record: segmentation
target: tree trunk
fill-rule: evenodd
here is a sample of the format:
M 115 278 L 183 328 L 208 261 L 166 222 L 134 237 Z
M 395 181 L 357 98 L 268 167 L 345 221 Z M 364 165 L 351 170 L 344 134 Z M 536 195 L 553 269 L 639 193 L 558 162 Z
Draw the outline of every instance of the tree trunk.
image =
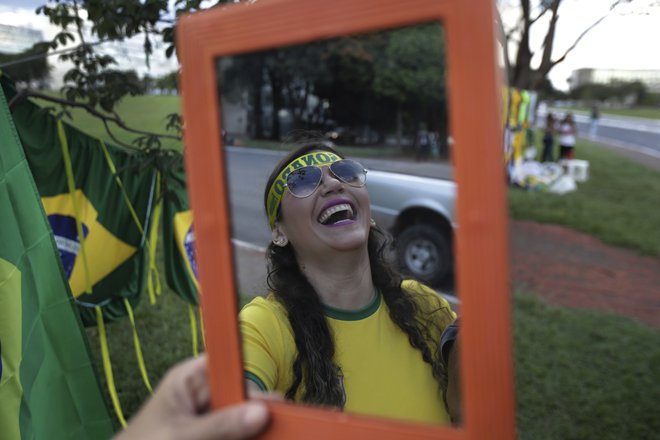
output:
M 537 89 L 554 65 L 552 59 L 552 55 L 554 44 L 556 26 L 558 19 L 558 8 L 561 0 L 553 0 L 550 6 L 550 10 L 552 14 L 547 32 L 544 39 L 542 59 L 539 69 L 536 70 L 530 79 L 529 87 L 533 90 Z
M 512 70 L 512 78 L 510 78 L 510 85 L 514 87 L 523 89 L 528 88 L 529 84 L 530 64 L 531 63 L 532 55 L 529 44 L 530 26 L 531 26 L 530 15 L 530 7 L 529 0 L 521 0 L 521 7 L 523 11 L 522 24 L 523 28 L 521 32 L 521 37 L 517 51 L 515 63 Z

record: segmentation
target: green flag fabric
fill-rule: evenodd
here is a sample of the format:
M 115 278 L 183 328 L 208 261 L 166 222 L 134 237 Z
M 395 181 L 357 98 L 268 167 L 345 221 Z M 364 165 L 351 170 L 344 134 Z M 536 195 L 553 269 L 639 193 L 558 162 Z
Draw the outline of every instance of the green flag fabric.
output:
M 163 244 L 165 257 L 166 279 L 169 287 L 190 304 L 199 305 L 197 262 L 195 252 L 195 239 L 192 215 L 188 202 L 185 175 L 182 166 L 166 174 L 168 192 L 165 193 L 163 208 Z
M 144 165 L 148 156 L 143 153 L 133 153 L 103 143 L 58 120 L 46 110 L 28 100 L 20 99 L 13 105 L 12 116 L 57 243 L 64 269 L 85 325 L 96 325 L 94 306 L 101 306 L 105 320 L 114 320 L 127 315 L 126 297 L 132 307 L 136 306 L 145 283 L 147 266 L 145 247 L 149 215 L 153 206 L 156 172 L 154 168 Z M 2 85 L 8 98 L 16 93 L 9 81 L 3 78 Z
M 48 221 L 39 200 L 39 195 L 15 130 L 4 93 L 0 90 L 0 385 L 0 436 L 3 440 L 28 439 L 106 439 L 113 435 L 113 427 L 90 356 L 79 317 L 76 312 Z

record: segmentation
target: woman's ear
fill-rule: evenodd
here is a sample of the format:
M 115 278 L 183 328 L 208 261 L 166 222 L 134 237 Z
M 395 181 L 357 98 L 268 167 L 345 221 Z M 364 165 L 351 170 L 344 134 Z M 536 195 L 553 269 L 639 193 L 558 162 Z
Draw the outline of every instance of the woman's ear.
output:
M 278 223 L 276 223 L 275 226 L 272 231 L 272 240 L 273 244 L 277 246 L 284 247 L 288 244 L 288 239 L 285 234 L 281 229 Z

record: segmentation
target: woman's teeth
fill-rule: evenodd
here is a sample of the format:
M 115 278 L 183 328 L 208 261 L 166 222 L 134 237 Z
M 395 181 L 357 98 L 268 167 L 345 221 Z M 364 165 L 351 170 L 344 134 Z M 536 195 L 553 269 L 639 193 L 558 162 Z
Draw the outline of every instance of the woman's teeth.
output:
M 326 224 L 332 215 L 344 211 L 346 211 L 345 215 L 341 216 L 340 220 L 344 220 L 353 218 L 353 210 L 350 204 L 346 203 L 341 204 L 335 205 L 327 209 L 320 214 L 318 221 L 322 224 Z

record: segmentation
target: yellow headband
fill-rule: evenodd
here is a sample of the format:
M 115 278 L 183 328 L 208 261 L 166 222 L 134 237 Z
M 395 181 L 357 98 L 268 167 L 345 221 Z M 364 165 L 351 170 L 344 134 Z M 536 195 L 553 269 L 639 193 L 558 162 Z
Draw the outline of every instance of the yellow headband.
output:
M 326 166 L 338 161 L 342 158 L 333 153 L 325 151 L 317 151 L 297 157 L 293 160 L 284 168 L 273 182 L 270 188 L 268 195 L 266 209 L 269 222 L 271 229 L 274 228 L 280 203 L 283 196 L 288 175 L 293 171 L 300 168 L 309 166 L 320 167 Z

